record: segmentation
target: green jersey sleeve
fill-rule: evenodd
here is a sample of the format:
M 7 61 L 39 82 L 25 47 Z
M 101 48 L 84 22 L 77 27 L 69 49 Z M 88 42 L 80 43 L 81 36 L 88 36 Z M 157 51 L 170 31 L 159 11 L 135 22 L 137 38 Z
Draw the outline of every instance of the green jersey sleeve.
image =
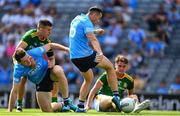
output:
M 128 90 L 132 90 L 134 87 L 134 81 L 133 77 L 132 77 L 129 75 L 127 75 L 129 82 L 128 80 L 128 84 L 127 88 Z
M 25 42 L 29 45 L 30 42 L 31 44 L 32 39 L 31 34 L 37 30 L 34 29 L 32 29 L 28 31 L 22 36 L 21 40 Z
M 99 78 L 99 79 L 103 84 L 107 83 L 107 73 L 105 71 Z
M 130 90 L 134 88 L 134 80 L 128 87 L 127 89 Z

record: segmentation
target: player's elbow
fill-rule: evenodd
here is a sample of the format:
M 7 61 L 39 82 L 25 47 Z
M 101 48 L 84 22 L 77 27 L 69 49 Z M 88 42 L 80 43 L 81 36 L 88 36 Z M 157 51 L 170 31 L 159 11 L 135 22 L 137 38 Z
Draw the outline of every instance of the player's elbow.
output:
M 50 50 L 52 47 L 52 43 L 48 43 L 47 45 Z
M 52 44 L 51 43 L 47 43 L 49 44 L 44 45 L 44 47 L 46 50 L 47 51 L 51 49 L 52 48 Z

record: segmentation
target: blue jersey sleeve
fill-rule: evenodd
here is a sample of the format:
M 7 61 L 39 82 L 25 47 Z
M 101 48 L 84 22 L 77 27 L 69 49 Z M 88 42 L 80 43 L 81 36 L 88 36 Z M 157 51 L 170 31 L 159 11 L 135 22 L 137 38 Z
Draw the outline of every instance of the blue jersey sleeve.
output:
M 44 47 L 36 47 L 38 48 L 34 48 L 32 49 L 27 51 L 28 54 L 32 56 L 44 56 L 42 55 L 46 53 L 46 51 Z
M 83 24 L 84 33 L 88 34 L 86 33 L 92 33 L 94 31 L 94 27 L 92 23 L 89 21 L 85 21 Z

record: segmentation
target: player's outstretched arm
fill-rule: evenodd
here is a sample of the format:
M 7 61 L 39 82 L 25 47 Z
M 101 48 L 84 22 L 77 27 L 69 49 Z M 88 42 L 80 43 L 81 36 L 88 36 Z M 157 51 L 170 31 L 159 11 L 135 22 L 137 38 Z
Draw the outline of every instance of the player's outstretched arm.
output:
M 15 102 L 17 98 L 17 96 L 19 84 L 18 84 L 14 82 L 13 81 L 13 86 L 10 93 L 9 100 L 8 108 L 8 112 L 12 112 L 13 108 L 14 108 Z
M 102 51 L 99 43 L 96 37 L 93 33 L 90 33 L 86 34 L 86 35 L 88 39 L 89 39 L 92 46 L 95 51 L 99 53 L 102 53 Z
M 96 62 L 101 62 L 103 58 L 103 53 L 101 49 L 100 45 L 95 35 L 93 34 L 95 33 L 90 33 L 86 34 L 86 35 L 88 39 L 89 39 L 93 49 L 97 52 L 96 57 Z
M 100 28 L 95 30 L 94 29 L 94 34 L 103 35 L 105 32 L 105 30 Z
M 88 110 L 89 110 L 92 103 L 94 97 L 97 92 L 99 91 L 102 86 L 102 84 L 100 80 L 98 80 L 93 87 L 90 92 L 88 96 L 88 98 L 87 103 L 85 109 Z
M 56 43 L 49 43 L 45 45 L 44 46 L 44 47 L 46 50 L 47 51 L 51 49 L 55 49 L 60 50 L 67 52 L 69 52 L 69 48 L 60 44 Z
M 20 41 L 17 46 L 16 49 L 20 48 L 25 49 L 28 45 L 26 42 L 22 41 Z

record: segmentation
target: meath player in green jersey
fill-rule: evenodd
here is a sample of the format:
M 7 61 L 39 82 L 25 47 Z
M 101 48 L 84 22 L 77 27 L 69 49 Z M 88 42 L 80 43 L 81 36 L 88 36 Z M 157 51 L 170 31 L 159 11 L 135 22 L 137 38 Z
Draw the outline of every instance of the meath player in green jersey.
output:
M 122 98 L 123 96 L 124 91 L 127 90 L 128 94 L 128 97 L 134 98 L 136 102 L 136 105 L 134 111 L 135 112 L 137 113 L 145 109 L 150 106 L 150 101 L 148 100 L 143 101 L 145 102 L 139 103 L 138 104 L 138 99 L 137 95 L 133 94 L 134 82 L 133 78 L 129 75 L 126 73 L 125 73 L 128 67 L 128 59 L 121 55 L 118 55 L 115 59 L 115 69 L 118 81 L 118 85 L 119 97 Z M 91 104 L 95 95 L 98 94 L 95 98 L 95 102 L 96 104 L 95 109 L 98 111 L 116 111 L 116 109 L 114 104 L 112 101 L 112 95 L 113 95 L 111 90 L 108 84 L 107 78 L 107 74 L 105 71 L 96 82 L 94 86 L 91 90 L 89 94 L 86 106 L 86 110 L 90 109 Z
M 40 20 L 37 25 L 37 29 L 32 29 L 26 32 L 19 43 L 16 49 L 18 48 L 22 48 L 26 50 L 26 51 L 31 49 L 34 48 L 42 46 L 51 42 L 51 40 L 49 36 L 51 34 L 52 28 L 52 24 L 50 21 L 46 20 Z M 47 52 L 47 54 L 48 58 L 47 58 L 50 65 L 49 65 L 51 76 L 58 82 L 54 82 L 53 86 L 52 95 L 52 102 L 56 102 L 57 100 L 58 90 L 58 86 L 60 86 L 62 96 L 64 100 L 64 104 L 67 106 L 66 109 L 70 108 L 69 106 L 68 105 L 70 101 L 69 100 L 68 98 L 69 94 L 68 85 L 66 77 L 63 70 L 61 66 L 57 65 L 55 65 L 55 58 L 52 50 L 51 50 Z M 21 90 L 18 95 L 17 106 L 17 111 L 21 112 L 22 110 L 22 100 L 23 98 L 25 85 L 27 78 L 23 77 L 21 80 L 19 88 L 19 90 Z M 71 108 L 75 108 L 76 107 L 72 107 Z M 10 92 L 13 92 L 13 88 L 12 91 Z M 9 106 L 10 108 L 10 105 Z

